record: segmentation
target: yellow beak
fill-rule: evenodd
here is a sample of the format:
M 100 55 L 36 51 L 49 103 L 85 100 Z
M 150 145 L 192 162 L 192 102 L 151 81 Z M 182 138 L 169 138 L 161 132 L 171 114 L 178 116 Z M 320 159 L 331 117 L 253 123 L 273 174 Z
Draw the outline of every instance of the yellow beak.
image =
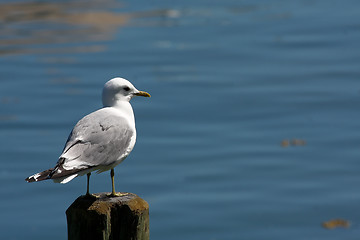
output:
M 151 97 L 152 96 L 148 93 L 144 91 L 139 91 L 139 92 L 134 94 L 134 95 L 139 96 L 147 97 Z

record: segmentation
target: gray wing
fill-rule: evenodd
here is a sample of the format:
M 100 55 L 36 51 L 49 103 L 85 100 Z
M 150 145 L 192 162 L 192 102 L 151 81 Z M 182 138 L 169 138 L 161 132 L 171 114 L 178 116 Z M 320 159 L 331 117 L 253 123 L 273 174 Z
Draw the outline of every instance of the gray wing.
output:
M 121 158 L 125 158 L 130 152 L 132 147 L 131 144 L 132 138 L 136 138 L 136 132 L 130 126 L 126 120 L 120 116 L 111 114 L 107 110 L 102 109 L 86 116 L 78 122 L 72 131 L 65 146 L 62 154 L 59 159 L 58 166 L 62 169 L 70 171 L 75 170 L 83 170 L 93 167 L 111 165 Z

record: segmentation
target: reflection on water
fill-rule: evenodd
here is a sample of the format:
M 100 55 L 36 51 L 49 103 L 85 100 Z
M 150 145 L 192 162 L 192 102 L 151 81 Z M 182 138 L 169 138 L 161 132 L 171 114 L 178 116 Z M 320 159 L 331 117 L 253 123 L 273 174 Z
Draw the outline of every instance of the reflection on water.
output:
M 113 0 L 98 1 L 98 0 L 90 1 L 75 1 L 51 3 L 49 2 L 40 2 L 6 3 L 0 4 L 0 22 L 4 27 L 0 39 L 0 55 L 18 54 L 47 53 L 97 52 L 106 50 L 105 44 L 99 44 L 99 42 L 111 40 L 118 28 L 127 24 L 131 18 L 147 18 L 145 21 L 141 21 L 140 24 L 150 26 L 155 24 L 147 19 L 153 17 L 158 17 L 162 18 L 162 22 L 168 18 L 176 18 L 180 15 L 178 11 L 164 9 L 141 12 L 129 13 L 118 13 L 113 11 L 122 7 L 119 3 Z M 82 44 L 75 46 L 63 46 L 60 44 L 75 43 Z M 165 21 L 166 24 L 170 23 Z
M 48 53 L 65 52 L 75 52 L 103 51 L 106 46 L 99 44 L 88 44 L 85 46 L 60 46 L 65 43 L 90 43 L 110 40 L 118 27 L 126 24 L 130 15 L 105 11 L 109 8 L 115 9 L 121 6 L 113 0 L 100 1 L 94 0 L 92 1 L 78 1 L 51 3 L 43 2 L 6 3 L 0 5 L 0 20 L 4 26 L 0 40 L 0 54 Z M 49 44 L 47 48 L 42 46 Z M 60 45 L 55 48 L 54 44 Z M 37 47 L 41 44 L 41 48 Z

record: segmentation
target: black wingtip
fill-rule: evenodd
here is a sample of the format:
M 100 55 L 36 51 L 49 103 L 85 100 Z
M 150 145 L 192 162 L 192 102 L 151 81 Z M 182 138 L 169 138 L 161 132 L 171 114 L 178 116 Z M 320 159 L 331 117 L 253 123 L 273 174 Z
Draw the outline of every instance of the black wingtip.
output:
M 30 176 L 24 180 L 30 183 L 31 182 L 43 181 L 44 180 L 51 179 L 50 173 L 54 170 L 53 169 L 50 169 L 46 170 L 42 172 L 34 174 L 35 175 Z
M 31 177 L 29 177 L 24 180 L 29 183 L 31 182 L 35 182 L 36 181 L 35 178 Z

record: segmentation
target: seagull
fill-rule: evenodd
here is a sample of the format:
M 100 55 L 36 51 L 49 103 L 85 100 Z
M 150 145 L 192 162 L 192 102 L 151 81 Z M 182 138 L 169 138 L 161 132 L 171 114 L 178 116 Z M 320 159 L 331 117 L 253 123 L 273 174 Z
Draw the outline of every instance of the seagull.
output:
M 129 81 L 123 78 L 117 77 L 105 83 L 102 94 L 102 98 L 103 108 L 89 114 L 79 120 L 71 132 L 55 167 L 35 174 L 25 179 L 28 182 L 34 182 L 51 179 L 55 182 L 64 184 L 79 176 L 87 174 L 87 196 L 94 196 L 89 193 L 89 185 L 91 172 L 96 171 L 99 173 L 110 170 L 112 189 L 110 196 L 119 196 L 120 194 L 115 192 L 114 177 L 114 168 L 124 160 L 131 153 L 136 141 L 136 135 L 135 120 L 133 110 L 130 101 L 134 96 L 150 97 L 149 93 L 137 90 Z

